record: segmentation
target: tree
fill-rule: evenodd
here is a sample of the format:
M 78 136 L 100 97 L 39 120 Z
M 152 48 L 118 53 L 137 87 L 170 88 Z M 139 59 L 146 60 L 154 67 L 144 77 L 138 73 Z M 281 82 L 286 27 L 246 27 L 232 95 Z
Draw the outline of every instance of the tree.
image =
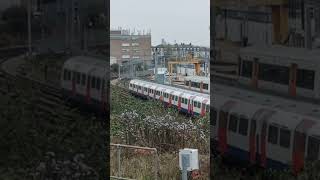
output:
M 117 64 L 112 64 L 111 67 L 111 72 L 118 73 L 119 67 L 119 65 Z

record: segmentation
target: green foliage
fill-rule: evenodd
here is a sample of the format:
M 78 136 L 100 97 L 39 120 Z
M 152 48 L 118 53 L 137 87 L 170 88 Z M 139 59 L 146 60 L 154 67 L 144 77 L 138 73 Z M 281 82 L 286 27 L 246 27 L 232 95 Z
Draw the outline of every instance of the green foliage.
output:
M 54 108 L 49 108 L 50 113 L 44 111 L 45 106 L 38 104 L 41 103 L 38 90 L 32 88 L 31 84 L 26 81 L 17 81 L 15 86 L 17 97 L 9 97 L 7 96 L 1 97 L 0 108 L 0 155 L 0 163 L 8 168 L 0 168 L 0 172 L 6 172 L 0 174 L 0 179 L 4 179 L 9 176 L 12 179 L 30 179 L 32 174 L 39 173 L 37 167 L 46 162 L 46 153 L 51 152 L 55 153 L 54 161 L 59 162 L 72 161 L 76 154 L 83 154 L 83 159 L 81 163 L 91 168 L 100 175 L 105 171 L 105 143 L 106 131 L 101 125 L 100 121 L 88 116 L 81 115 L 77 109 L 70 109 L 64 105 L 63 101 L 59 102 Z M 52 174 L 45 173 L 46 178 L 53 179 Z M 49 168 L 56 168 L 49 166 L 47 172 L 55 171 Z M 63 172 L 58 173 L 63 177 Z M 83 173 L 79 171 L 72 173 Z M 39 180 L 43 178 L 37 176 Z

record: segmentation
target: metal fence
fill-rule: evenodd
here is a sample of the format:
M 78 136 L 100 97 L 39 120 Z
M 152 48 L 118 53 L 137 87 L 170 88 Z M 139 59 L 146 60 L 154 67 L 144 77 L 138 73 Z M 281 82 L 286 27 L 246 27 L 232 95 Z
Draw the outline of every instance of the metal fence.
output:
M 122 177 L 121 170 L 121 150 L 122 148 L 137 149 L 141 149 L 151 151 L 155 152 L 154 153 L 154 179 L 156 180 L 158 179 L 159 167 L 159 157 L 156 148 L 143 147 L 128 145 L 119 144 L 115 144 L 111 143 L 110 146 L 116 147 L 117 151 L 117 166 L 118 164 L 117 171 L 117 176 L 110 176 L 110 179 L 130 180 L 135 180 L 133 179 Z

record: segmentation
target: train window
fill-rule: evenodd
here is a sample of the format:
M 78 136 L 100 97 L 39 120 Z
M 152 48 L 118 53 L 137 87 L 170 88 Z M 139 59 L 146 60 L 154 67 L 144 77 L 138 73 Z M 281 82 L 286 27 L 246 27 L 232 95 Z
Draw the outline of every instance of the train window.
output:
M 143 89 L 145 90 L 143 91 L 148 92 L 148 89 L 146 88 Z
M 193 104 L 194 104 L 194 107 L 197 107 L 197 102 L 195 100 Z
M 268 81 L 281 84 L 288 85 L 289 81 L 289 68 L 284 66 L 273 65 L 269 64 L 265 64 L 261 63 L 260 65 L 259 63 L 259 79 L 266 81 Z
M 200 83 L 196 83 L 195 82 L 196 88 L 200 88 Z
M 278 128 L 274 126 L 270 125 L 269 127 L 268 136 L 268 142 L 273 144 L 277 144 L 278 142 Z
M 213 126 L 216 126 L 217 116 L 217 112 L 214 108 L 213 110 L 212 114 L 212 118 L 213 117 L 211 122 L 210 120 L 210 124 Z
M 95 77 L 91 77 L 91 88 L 95 88 L 96 85 L 96 81 L 95 83 L 96 79 Z
M 68 80 L 71 80 L 71 71 L 68 70 L 67 73 L 68 71 Z
M 315 75 L 314 71 L 311 70 L 299 69 L 297 71 L 297 78 L 296 83 L 298 87 L 309 89 L 313 90 L 314 88 L 314 81 Z
M 281 128 L 280 131 L 280 146 L 287 148 L 291 147 L 290 146 L 290 134 L 291 136 L 290 130 L 284 129 Z
M 206 105 L 206 112 L 209 112 L 210 110 L 210 106 L 208 105 Z
M 66 82 L 67 78 L 67 70 L 65 68 L 63 74 L 63 78 Z
M 81 85 L 83 85 L 84 87 L 86 80 L 86 75 L 85 74 L 81 74 L 82 76 L 81 81 Z
M 228 131 L 237 132 L 238 121 L 238 117 L 236 115 L 232 114 L 230 116 L 228 129 L 230 130 Z
M 178 101 L 178 96 L 175 96 L 175 101 Z
M 208 90 L 208 84 L 203 84 L 203 89 Z
M 202 103 L 198 102 L 198 108 L 201 108 L 201 104 Z
M 239 126 L 239 134 L 246 136 L 247 136 L 248 126 L 248 119 L 244 118 L 245 117 L 240 117 Z
M 189 86 L 189 81 L 185 81 L 185 85 L 188 86 Z
M 242 67 L 241 76 L 251 78 L 252 74 L 252 67 L 253 63 L 250 61 L 242 61 Z
M 101 84 L 101 79 L 99 78 L 97 78 L 96 87 L 97 90 L 100 90 Z
M 74 71 L 72 71 L 72 81 L 74 81 L 76 77 L 76 72 Z
M 79 84 L 80 84 L 80 79 L 81 75 L 78 71 L 76 74 L 76 83 Z
M 320 143 L 319 139 L 318 139 L 314 137 L 309 136 L 308 141 L 308 148 L 307 152 L 308 150 L 307 158 L 311 160 L 318 160 L 319 149 L 319 145 Z

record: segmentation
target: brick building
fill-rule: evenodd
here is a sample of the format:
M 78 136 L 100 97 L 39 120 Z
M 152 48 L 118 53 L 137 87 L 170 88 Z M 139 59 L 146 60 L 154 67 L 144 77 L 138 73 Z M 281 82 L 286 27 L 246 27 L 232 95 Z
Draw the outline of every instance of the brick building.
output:
M 111 30 L 110 33 L 110 56 L 114 57 L 117 59 L 117 63 L 121 64 L 132 60 L 139 61 L 143 62 L 146 66 L 150 66 L 153 62 L 152 60 L 151 43 L 151 35 L 150 33 L 144 34 L 131 34 L 127 31 L 121 30 Z

